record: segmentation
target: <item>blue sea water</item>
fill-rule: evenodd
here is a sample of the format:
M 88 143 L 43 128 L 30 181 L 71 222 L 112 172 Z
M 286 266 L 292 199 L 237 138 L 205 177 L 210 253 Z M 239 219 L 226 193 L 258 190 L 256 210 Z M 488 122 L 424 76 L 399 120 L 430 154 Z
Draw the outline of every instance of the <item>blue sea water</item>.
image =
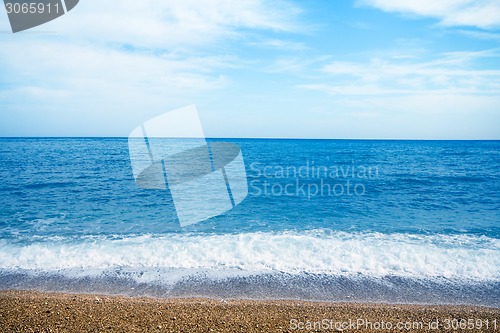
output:
M 167 191 L 142 189 L 136 186 L 131 169 L 126 138 L 1 138 L 0 143 L 0 289 L 31 289 L 161 296 L 199 296 L 245 298 L 294 298 L 318 300 L 429 303 L 463 303 L 500 307 L 500 141 L 399 141 L 345 140 L 214 139 L 208 141 L 232 141 L 240 146 L 247 170 L 249 194 L 243 202 L 224 214 L 185 228 L 180 228 L 172 199 Z

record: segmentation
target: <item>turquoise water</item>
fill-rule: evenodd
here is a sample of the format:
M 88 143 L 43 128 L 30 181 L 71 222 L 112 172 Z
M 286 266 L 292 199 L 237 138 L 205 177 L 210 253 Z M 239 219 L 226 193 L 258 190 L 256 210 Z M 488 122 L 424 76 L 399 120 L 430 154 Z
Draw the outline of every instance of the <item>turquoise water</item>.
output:
M 431 303 L 467 303 L 500 306 L 500 141 L 411 141 L 215 139 L 208 140 L 236 142 L 241 148 L 248 176 L 249 195 L 241 204 L 224 214 L 185 228 L 179 226 L 174 206 L 168 191 L 139 189 L 134 183 L 126 138 L 0 138 L 0 288 L 7 288 L 119 293 L 136 295 L 241 297 L 250 298 L 295 298 L 340 301 L 350 300 Z

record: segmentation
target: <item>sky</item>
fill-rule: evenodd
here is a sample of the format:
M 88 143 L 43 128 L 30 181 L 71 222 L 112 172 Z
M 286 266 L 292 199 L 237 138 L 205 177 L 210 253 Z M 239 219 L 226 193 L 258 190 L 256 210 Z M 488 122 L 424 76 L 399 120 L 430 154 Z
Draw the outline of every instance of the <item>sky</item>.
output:
M 206 137 L 376 139 L 500 139 L 500 0 L 306 0 L 302 1 L 276 0 L 179 0 L 149 1 L 81 0 L 75 8 L 60 18 L 29 30 L 13 34 L 5 11 L 0 10 L 0 136 L 127 136 L 138 125 L 162 113 L 191 104 L 197 105 Z

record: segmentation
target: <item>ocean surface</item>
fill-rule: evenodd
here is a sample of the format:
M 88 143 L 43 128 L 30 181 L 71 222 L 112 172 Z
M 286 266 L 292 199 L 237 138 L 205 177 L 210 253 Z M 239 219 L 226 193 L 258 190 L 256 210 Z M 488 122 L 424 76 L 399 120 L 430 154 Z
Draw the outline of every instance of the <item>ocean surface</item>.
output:
M 240 145 L 248 177 L 249 193 L 243 202 L 224 214 L 181 229 L 169 191 L 140 189 L 134 182 L 126 138 L 0 138 L 0 288 L 103 293 L 165 297 L 198 296 L 264 299 L 288 298 L 314 300 L 486 305 L 500 308 L 500 141 L 374 141 L 352 140 L 211 139 L 208 142 L 227 141 Z

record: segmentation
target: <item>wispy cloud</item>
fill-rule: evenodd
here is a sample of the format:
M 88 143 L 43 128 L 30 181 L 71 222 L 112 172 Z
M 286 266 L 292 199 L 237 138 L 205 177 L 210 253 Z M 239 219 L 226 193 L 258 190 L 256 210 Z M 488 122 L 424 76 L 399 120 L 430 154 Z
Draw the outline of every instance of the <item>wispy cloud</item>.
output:
M 500 28 L 500 2 L 495 0 L 426 0 L 412 1 L 390 0 L 358 0 L 356 4 L 377 8 L 389 12 L 393 12 L 438 18 L 443 25 L 452 26 L 469 26 L 486 29 Z
M 245 33 L 240 29 L 257 30 L 292 31 L 298 29 L 295 18 L 300 11 L 297 7 L 284 0 L 278 0 L 270 2 L 262 0 L 248 0 L 244 1 L 224 0 L 209 0 L 201 2 L 196 0 L 140 1 L 124 0 L 119 2 L 108 0 L 94 1 L 82 1 L 78 8 L 78 15 L 74 15 L 58 22 L 57 29 L 58 33 L 66 34 L 72 38 L 81 37 L 96 42 L 120 42 L 140 46 L 162 47 L 167 48 L 185 46 L 204 46 L 221 38 L 237 37 Z
M 263 67 L 263 70 L 268 73 L 285 73 L 292 74 L 296 75 L 300 77 L 309 77 L 314 76 L 313 71 L 319 66 L 329 60 L 333 57 L 329 55 L 323 55 L 321 56 L 315 56 L 309 57 L 299 56 L 279 57 L 277 58 L 266 66 Z
M 201 2 L 193 0 L 141 1 L 84 0 L 72 12 L 32 31 L 52 31 L 56 33 L 26 33 L 0 35 L 0 106 L 0 114 L 11 114 L 9 122 L 20 121 L 24 112 L 43 114 L 46 123 L 57 123 L 65 118 L 77 131 L 85 126 L 78 119 L 84 117 L 97 122 L 107 116 L 113 118 L 120 117 L 120 126 L 125 129 L 140 121 L 144 113 L 156 114 L 168 107 L 175 107 L 195 100 L 197 96 L 225 88 L 231 79 L 224 73 L 228 70 L 242 65 L 246 61 L 238 57 L 237 46 L 246 35 L 254 36 L 264 32 L 269 36 L 298 29 L 295 18 L 300 11 L 296 6 L 284 0 L 269 1 L 261 0 L 234 1 L 230 0 L 209 0 Z M 5 130 L 9 123 L 5 122 L 0 130 Z
M 380 95 L 403 94 L 409 95 L 422 94 L 479 94 L 483 95 L 494 94 L 500 94 L 500 69 L 494 68 L 481 68 L 476 64 L 479 59 L 500 57 L 499 51 L 495 49 L 478 52 L 451 52 L 442 54 L 433 60 L 421 61 L 404 61 L 407 59 L 387 59 L 375 58 L 365 62 L 356 62 L 334 61 L 325 65 L 322 70 L 326 75 L 321 82 L 299 85 L 302 88 L 318 90 L 337 95 Z
M 304 43 L 287 40 L 279 39 L 264 39 L 262 40 L 248 43 L 249 45 L 280 50 L 283 51 L 302 51 L 308 48 Z
M 473 38 L 485 40 L 491 40 L 500 42 L 500 33 L 489 32 L 483 31 L 479 31 L 461 30 L 460 33 L 466 36 Z

